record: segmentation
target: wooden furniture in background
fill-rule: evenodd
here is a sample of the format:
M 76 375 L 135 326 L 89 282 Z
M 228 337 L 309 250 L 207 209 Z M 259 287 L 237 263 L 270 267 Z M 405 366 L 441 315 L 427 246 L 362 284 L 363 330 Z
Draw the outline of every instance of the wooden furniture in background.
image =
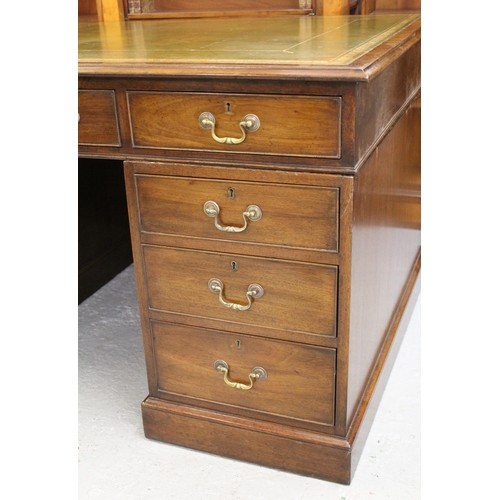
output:
M 404 12 L 419 12 L 421 8 L 421 0 L 262 0 L 250 3 L 246 0 L 215 0 L 208 5 L 204 0 L 79 0 L 79 17 L 80 21 L 98 20 L 103 21 L 115 21 L 141 19 L 170 18 L 255 16 L 311 15 L 325 16 L 336 15 L 381 13 Z
M 98 9 L 96 0 L 78 0 L 78 14 L 80 22 L 97 21 L 98 19 Z
M 146 437 L 332 481 L 350 483 L 418 293 L 420 260 L 420 21 L 419 15 L 325 17 L 303 16 L 231 20 L 231 31 L 223 18 L 167 21 L 145 21 L 80 25 L 79 80 L 79 156 L 123 161 L 149 389 L 142 407 Z
M 407 12 L 409 13 L 421 11 L 421 0 L 361 0 L 361 14 L 369 14 L 374 13 L 378 14 L 383 13 Z
M 350 13 L 360 13 L 355 10 L 362 0 L 259 0 L 250 2 L 246 0 L 212 0 L 209 5 L 205 0 L 79 0 L 79 15 L 81 21 L 89 20 L 88 16 L 93 16 L 92 20 L 111 21 L 142 19 L 172 18 L 260 16 L 308 15 L 312 14 L 324 16 L 333 15 L 346 15 Z
M 128 19 L 191 17 L 201 17 L 264 16 L 303 15 L 349 15 L 349 10 L 357 4 L 359 0 L 259 0 L 255 1 L 241 0 L 212 0 L 209 5 L 203 0 L 131 0 L 126 4 L 125 11 Z M 118 0 L 101 0 L 114 2 Z
M 122 0 L 78 0 L 78 10 L 79 22 L 98 21 L 104 22 L 111 21 L 122 21 L 126 18 L 127 4 Z

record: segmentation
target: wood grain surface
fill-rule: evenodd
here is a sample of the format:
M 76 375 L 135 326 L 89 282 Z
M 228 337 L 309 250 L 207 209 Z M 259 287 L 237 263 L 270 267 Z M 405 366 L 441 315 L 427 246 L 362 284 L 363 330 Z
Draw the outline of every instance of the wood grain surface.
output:
M 296 186 L 256 182 L 220 181 L 183 177 L 149 175 L 137 175 L 135 179 L 140 213 L 141 233 L 156 233 L 222 240 L 229 243 L 234 241 L 284 247 L 295 247 L 334 252 L 338 252 L 339 212 L 339 188 L 325 188 L 309 186 Z M 244 224 L 243 214 L 248 206 L 257 205 L 263 213 L 259 221 L 248 221 L 245 231 L 236 233 L 220 231 L 215 225 L 215 219 L 207 216 L 203 209 L 207 201 L 214 201 L 219 207 L 218 223 L 226 227 L 243 228 Z
M 312 333 L 323 336 L 336 336 L 337 267 L 316 265 L 227 254 L 185 250 L 147 245 L 143 247 L 143 253 L 150 308 L 169 312 L 215 319 L 225 322 L 220 328 L 231 329 L 231 323 L 247 324 L 246 331 L 251 334 L 253 325 L 269 327 L 282 330 Z M 242 311 L 229 309 L 220 303 L 218 295 L 209 290 L 208 281 L 213 278 L 221 280 L 224 285 L 223 299 L 227 302 L 247 305 L 246 295 L 249 285 L 256 283 L 264 288 L 264 296 L 254 300 L 250 309 Z M 235 262 L 236 272 L 232 269 Z
M 341 98 L 332 98 L 310 97 L 306 99 L 292 96 L 221 94 L 159 93 L 130 93 L 128 95 L 133 141 L 134 147 L 151 148 L 222 150 L 230 153 L 243 152 L 275 154 L 286 155 L 340 157 L 341 117 Z M 200 114 L 210 112 L 215 119 L 215 132 L 218 137 L 242 138 L 242 132 L 238 124 L 249 114 L 256 115 L 261 123 L 259 129 L 253 132 L 246 132 L 246 139 L 240 144 L 219 144 L 212 136 L 210 130 L 203 129 L 199 123 Z
M 333 427 L 335 374 L 335 350 L 325 349 L 286 342 L 276 341 L 164 323 L 153 322 L 152 328 L 158 384 L 158 396 L 168 399 L 170 393 L 191 398 L 189 402 L 203 406 L 205 401 L 218 403 L 220 410 L 238 414 L 239 408 L 261 411 L 259 418 L 273 420 L 273 415 L 290 417 L 298 421 L 294 424 L 300 427 L 301 419 Z M 249 385 L 249 375 L 254 367 L 264 367 L 268 377 L 264 380 L 256 380 L 250 390 L 243 390 L 226 385 L 223 375 L 213 368 L 216 360 L 224 360 L 229 366 L 228 379 L 232 381 Z
M 95 145 L 121 146 L 120 134 L 119 134 L 115 95 L 114 91 L 102 90 L 88 91 L 90 90 L 80 90 L 78 93 L 78 112 L 79 116 L 78 131 L 78 144 Z

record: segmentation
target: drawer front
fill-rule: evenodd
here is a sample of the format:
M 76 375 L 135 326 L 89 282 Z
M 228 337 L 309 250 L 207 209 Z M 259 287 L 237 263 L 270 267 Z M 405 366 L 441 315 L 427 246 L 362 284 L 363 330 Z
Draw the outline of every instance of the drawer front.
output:
M 79 115 L 78 136 L 78 143 L 82 145 L 107 146 L 121 146 L 117 117 L 115 95 L 114 91 L 103 90 L 101 91 L 92 91 L 80 90 L 78 93 L 78 111 Z
M 135 179 L 140 213 L 140 227 L 142 232 L 157 233 L 256 243 L 288 247 L 295 247 L 334 252 L 338 252 L 339 204 L 339 188 L 327 188 L 281 185 L 245 182 L 219 181 L 151 175 L 136 175 Z M 247 207 L 253 207 L 258 216 L 251 217 L 252 211 Z M 209 208 L 217 207 L 218 215 Z
M 340 137 L 341 127 L 341 97 L 304 97 L 261 95 L 129 92 L 128 97 L 134 147 L 141 148 L 168 148 L 195 150 L 214 150 L 237 153 L 254 153 L 298 156 L 318 156 L 338 159 L 341 155 Z M 212 135 L 212 131 L 200 126 L 200 116 L 204 113 L 210 113 L 215 120 L 213 130 L 217 138 L 243 139 L 243 133 L 239 125 L 248 114 L 258 117 L 259 127 L 256 131 L 245 131 L 245 139 L 237 144 L 219 143 Z
M 150 309 L 223 321 L 218 328 L 231 330 L 231 324 L 238 323 L 249 326 L 245 332 L 252 333 L 253 326 L 330 336 L 336 336 L 337 284 L 337 267 L 316 265 L 234 255 L 151 246 L 143 246 L 143 252 Z M 262 296 L 253 297 L 252 284 L 260 285 L 264 292 Z M 222 291 L 218 291 L 213 282 L 208 282 L 213 279 L 220 280 Z
M 164 323 L 152 322 L 152 329 L 159 396 L 167 398 L 172 394 L 198 399 L 197 403 L 202 406 L 204 401 L 226 405 L 225 410 L 241 408 L 255 410 L 281 416 L 324 424 L 333 425 L 335 374 L 335 350 L 301 345 L 292 343 L 251 337 Z M 214 364 L 220 360 L 227 365 L 226 384 L 223 373 L 215 369 Z M 251 381 L 249 376 L 255 368 L 264 368 L 265 374 Z M 228 383 L 237 383 L 252 387 L 248 389 L 231 387 Z

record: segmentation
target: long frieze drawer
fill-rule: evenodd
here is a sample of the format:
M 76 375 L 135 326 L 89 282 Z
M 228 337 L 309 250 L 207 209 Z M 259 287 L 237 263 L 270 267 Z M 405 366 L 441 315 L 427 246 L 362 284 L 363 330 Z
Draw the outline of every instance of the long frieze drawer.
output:
M 335 350 L 201 329 L 152 321 L 152 330 L 159 397 L 168 398 L 169 394 L 197 399 L 201 407 L 205 402 L 225 404 L 224 410 L 250 409 L 278 416 L 313 422 L 325 425 L 334 425 Z
M 298 156 L 318 156 L 338 159 L 341 155 L 341 97 L 310 97 L 258 95 L 134 92 L 128 92 L 128 98 L 134 147 L 197 150 L 216 150 L 238 153 L 272 154 Z
M 121 146 L 121 142 L 119 132 L 115 96 L 114 91 L 108 90 L 79 90 L 78 95 L 78 143 L 82 145 L 107 146 Z
M 142 232 L 256 243 L 334 252 L 338 251 L 339 188 L 329 188 L 279 185 L 245 182 L 219 181 L 151 175 L 136 175 L 135 179 L 140 213 L 140 228 Z
M 247 333 L 252 333 L 253 326 L 330 336 L 336 336 L 336 321 L 338 268 L 334 266 L 325 266 L 234 255 L 145 245 L 143 249 L 149 304 L 151 309 L 178 314 L 221 320 L 220 329 L 230 329 L 230 324 L 239 323 L 248 326 Z

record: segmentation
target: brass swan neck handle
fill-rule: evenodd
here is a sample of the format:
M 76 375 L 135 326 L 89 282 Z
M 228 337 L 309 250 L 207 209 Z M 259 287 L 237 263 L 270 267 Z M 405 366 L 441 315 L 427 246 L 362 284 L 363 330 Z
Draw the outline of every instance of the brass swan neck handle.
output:
M 207 201 L 204 205 L 204 212 L 207 216 L 215 219 L 214 223 L 216 228 L 222 232 L 237 233 L 245 231 L 247 228 L 249 220 L 256 222 L 262 218 L 262 210 L 256 205 L 249 205 L 242 214 L 244 223 L 244 225 L 240 227 L 236 226 L 224 226 L 220 223 L 218 218 L 220 209 L 217 203 L 213 201 Z
M 231 381 L 229 378 L 229 367 L 227 363 L 223 360 L 217 360 L 214 364 L 214 368 L 220 373 L 224 374 L 224 382 L 229 386 L 237 389 L 246 390 L 250 390 L 253 386 L 255 380 L 259 380 L 264 381 L 267 377 L 267 373 L 265 369 L 261 367 L 254 367 L 251 372 L 248 376 L 250 383 L 246 384 Z
M 215 132 L 215 128 L 216 120 L 213 114 L 208 112 L 203 112 L 199 117 L 199 123 L 201 127 L 207 130 L 211 130 L 212 138 L 217 142 L 223 144 L 229 144 L 236 145 L 242 143 L 246 138 L 246 132 L 254 132 L 260 128 L 260 120 L 256 115 L 250 114 L 247 115 L 238 123 L 243 136 L 239 138 L 225 137 L 218 137 Z
M 254 301 L 252 300 L 260 298 L 264 295 L 264 290 L 262 286 L 258 284 L 249 284 L 246 294 L 247 304 L 245 305 L 229 302 L 225 300 L 223 296 L 224 284 L 220 280 L 216 278 L 209 279 L 208 286 L 211 291 L 219 295 L 219 302 L 226 307 L 234 310 L 243 311 L 250 309 Z

